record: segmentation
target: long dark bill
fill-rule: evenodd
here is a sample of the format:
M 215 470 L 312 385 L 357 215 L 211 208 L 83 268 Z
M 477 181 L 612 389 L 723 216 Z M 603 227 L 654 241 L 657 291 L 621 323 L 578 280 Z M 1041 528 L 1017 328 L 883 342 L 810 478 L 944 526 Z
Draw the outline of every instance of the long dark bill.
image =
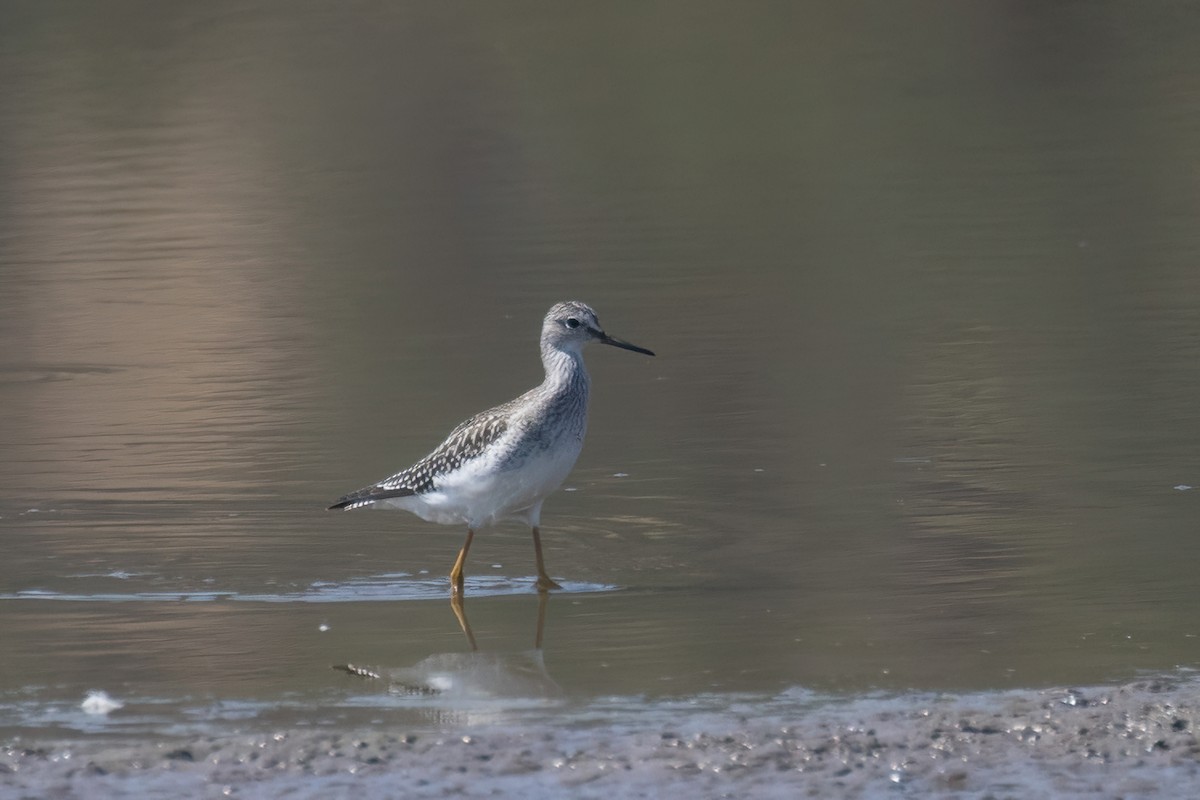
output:
M 640 347 L 631 343 L 612 337 L 605 333 L 601 332 L 599 338 L 601 343 L 651 356 L 655 356 L 654 352 L 648 349 Z

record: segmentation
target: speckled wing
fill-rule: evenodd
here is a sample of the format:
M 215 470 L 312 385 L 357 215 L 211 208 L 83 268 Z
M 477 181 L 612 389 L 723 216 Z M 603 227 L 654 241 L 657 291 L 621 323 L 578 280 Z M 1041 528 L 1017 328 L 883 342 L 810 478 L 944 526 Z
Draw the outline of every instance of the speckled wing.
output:
M 328 508 L 350 510 L 367 506 L 382 500 L 420 495 L 434 490 L 439 478 L 458 469 L 465 463 L 483 454 L 489 446 L 501 437 L 507 429 L 507 415 L 502 406 L 476 415 L 457 426 L 440 446 L 414 465 L 378 483 L 345 495 Z

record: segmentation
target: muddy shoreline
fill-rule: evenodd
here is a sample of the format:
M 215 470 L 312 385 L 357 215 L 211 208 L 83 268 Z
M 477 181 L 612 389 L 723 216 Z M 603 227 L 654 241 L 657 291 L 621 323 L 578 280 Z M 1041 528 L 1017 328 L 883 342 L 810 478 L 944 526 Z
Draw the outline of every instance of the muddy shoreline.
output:
M 97 737 L 49 741 L 11 740 L 0 751 L 0 795 L 7 797 L 244 797 L 249 798 L 563 796 L 604 799 L 658 797 L 677 789 L 690 797 L 896 797 L 1011 798 L 1040 796 L 1129 798 L 1194 796 L 1200 789 L 1200 746 L 1196 731 L 1200 681 L 1148 680 L 1112 687 L 1018 691 L 954 696 L 910 695 L 842 701 L 791 712 L 774 708 L 761 717 L 745 713 L 680 713 L 667 725 L 661 715 L 614 724 L 562 719 L 545 724 L 491 725 L 427 731 L 301 729 L 207 735 L 190 739 L 117 741 Z

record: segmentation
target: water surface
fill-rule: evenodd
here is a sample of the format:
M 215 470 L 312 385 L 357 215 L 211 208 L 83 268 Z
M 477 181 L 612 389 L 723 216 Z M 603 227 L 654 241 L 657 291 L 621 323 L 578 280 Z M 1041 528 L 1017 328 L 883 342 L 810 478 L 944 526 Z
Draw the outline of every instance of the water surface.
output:
M 688 2 L 541 8 L 480 3 L 334 6 L 244 1 L 212 4 L 6 4 L 0 12 L 0 606 L 0 705 L 10 726 L 80 727 L 84 692 L 99 688 L 128 703 L 122 714 L 157 729 L 229 708 L 333 720 L 343 706 L 436 721 L 429 700 L 330 669 L 351 662 L 386 673 L 469 651 L 443 583 L 463 534 L 403 514 L 323 512 L 329 501 L 415 461 L 463 417 L 514 396 L 541 379 L 535 338 L 548 305 L 572 297 L 594 304 L 611 333 L 658 351 L 654 360 L 604 348 L 587 353 L 595 387 L 588 444 L 565 489 L 547 501 L 542 522 L 549 570 L 568 587 L 547 603 L 541 665 L 556 702 L 583 708 L 603 697 L 712 698 L 799 691 L 950 690 L 1099 683 L 1200 665 L 1197 514 L 1200 488 L 1200 248 L 1194 175 L 1200 163 L 1200 18 L 1182 6 L 930 4 L 760 10 Z M 538 616 L 529 533 L 516 525 L 477 538 L 468 567 L 468 613 L 480 652 L 528 666 Z

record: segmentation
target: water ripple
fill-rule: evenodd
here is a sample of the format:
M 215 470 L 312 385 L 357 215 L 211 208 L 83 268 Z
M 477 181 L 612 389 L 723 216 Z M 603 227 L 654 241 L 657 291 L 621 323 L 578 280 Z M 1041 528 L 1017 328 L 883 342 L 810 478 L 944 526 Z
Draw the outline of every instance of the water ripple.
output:
M 80 593 L 41 589 L 33 589 L 0 594 L 0 601 L 58 601 L 116 603 L 125 602 L 201 602 L 234 601 L 269 603 L 311 603 L 386 602 L 445 599 L 449 595 L 446 579 L 439 577 L 414 577 L 408 573 L 396 572 L 342 581 L 317 581 L 295 591 L 258 592 L 212 589 L 195 589 L 118 592 L 86 592 Z M 465 580 L 467 597 L 481 597 L 528 594 L 535 591 L 535 577 L 481 576 Z M 598 583 L 563 581 L 561 593 L 572 594 L 610 592 L 619 589 L 614 585 Z

